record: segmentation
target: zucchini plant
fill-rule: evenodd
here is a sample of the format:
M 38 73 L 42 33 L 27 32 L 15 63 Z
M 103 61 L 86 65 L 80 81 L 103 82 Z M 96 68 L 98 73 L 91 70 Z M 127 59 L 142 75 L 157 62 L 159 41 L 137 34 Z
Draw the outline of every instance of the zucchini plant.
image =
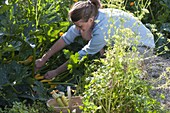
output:
M 59 38 L 61 33 L 66 31 L 70 24 L 67 18 L 68 9 L 74 1 L 63 0 L 59 0 L 55 1 L 51 0 L 29 0 L 25 1 L 21 0 L 8 0 L 8 2 L 4 1 L 0 3 L 0 61 L 0 73 L 2 78 L 0 82 L 0 98 L 1 96 L 0 102 L 0 106 L 3 107 L 7 105 L 11 105 L 15 101 L 22 101 L 26 99 L 30 103 L 38 99 L 39 100 L 44 101 L 48 99 L 48 94 L 47 89 L 44 84 L 34 78 L 34 73 L 35 59 L 40 58 L 49 47 Z M 57 57 L 53 57 L 50 61 L 56 61 L 58 67 L 62 62 L 66 60 L 62 51 L 56 55 Z M 28 58 L 29 56 L 33 56 L 33 61 L 26 65 L 20 62 Z M 50 67 L 51 65 L 43 71 L 47 71 L 55 67 Z

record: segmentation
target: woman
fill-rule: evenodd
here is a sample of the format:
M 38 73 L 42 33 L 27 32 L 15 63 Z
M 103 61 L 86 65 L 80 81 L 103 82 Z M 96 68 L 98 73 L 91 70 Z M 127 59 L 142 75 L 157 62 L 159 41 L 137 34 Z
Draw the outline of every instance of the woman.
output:
M 74 42 L 74 39 L 78 36 L 82 36 L 83 39 L 88 41 L 87 45 L 86 45 L 78 52 L 80 56 L 80 58 L 87 54 L 92 55 L 93 55 L 99 52 L 103 53 L 103 48 L 106 44 L 106 40 L 109 36 L 108 31 L 110 28 L 109 29 L 109 25 L 114 25 L 114 28 L 111 29 L 111 36 L 114 35 L 115 29 L 116 28 L 120 27 L 120 25 L 122 25 L 121 21 L 122 17 L 124 20 L 123 25 L 125 28 L 129 28 L 136 34 L 140 36 L 139 43 L 139 48 L 143 48 L 147 47 L 150 48 L 154 48 L 155 46 L 154 42 L 154 38 L 151 32 L 139 21 L 136 18 L 129 14 L 120 10 L 114 9 L 98 9 L 101 7 L 100 0 L 90 0 L 86 1 L 80 1 L 74 4 L 72 8 L 69 12 L 69 16 L 70 20 L 74 23 L 64 35 L 57 41 L 55 43 L 40 59 L 36 60 L 36 67 L 37 69 L 41 68 L 52 55 L 57 52 L 64 48 L 65 46 L 70 44 L 70 43 Z M 49 79 L 54 77 L 67 70 L 67 62 L 65 62 L 65 63 L 56 69 L 54 70 L 49 71 L 45 74 L 45 78 Z M 111 19 L 109 18 L 112 18 L 112 22 L 110 21 Z

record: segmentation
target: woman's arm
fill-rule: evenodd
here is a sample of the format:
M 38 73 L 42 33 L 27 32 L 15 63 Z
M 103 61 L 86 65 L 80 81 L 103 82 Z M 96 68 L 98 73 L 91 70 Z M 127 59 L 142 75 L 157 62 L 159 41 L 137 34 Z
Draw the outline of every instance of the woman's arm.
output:
M 53 46 L 41 57 L 43 58 L 41 58 L 37 60 L 36 59 L 35 65 L 36 63 L 36 70 L 37 70 L 42 67 L 51 56 L 55 53 L 59 51 L 66 46 L 66 44 L 62 38 L 59 39 L 59 40 L 55 42 Z
M 37 70 L 43 66 L 50 57 L 62 49 L 67 45 L 68 45 L 74 41 L 75 37 L 79 36 L 80 35 L 80 31 L 77 30 L 74 24 L 73 26 L 71 26 L 67 32 L 57 41 L 55 43 L 40 59 L 36 60 L 36 70 Z
M 54 70 L 48 71 L 44 76 L 45 78 L 50 79 L 62 73 L 67 70 L 67 67 L 68 61 L 66 62 Z
M 62 38 L 59 39 L 59 40 L 55 42 L 53 46 L 44 54 L 42 58 L 46 61 L 54 54 L 62 49 L 66 46 L 66 44 Z

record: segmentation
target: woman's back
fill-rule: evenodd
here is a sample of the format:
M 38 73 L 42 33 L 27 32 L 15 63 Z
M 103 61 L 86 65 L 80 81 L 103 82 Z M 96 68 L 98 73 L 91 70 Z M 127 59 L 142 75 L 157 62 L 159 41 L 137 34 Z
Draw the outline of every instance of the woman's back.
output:
M 106 28 L 102 29 L 106 32 L 111 28 L 111 33 L 110 31 L 111 36 L 115 34 L 116 29 L 122 28 L 127 28 L 131 29 L 134 33 L 135 35 L 140 36 L 139 43 L 140 43 L 139 46 L 143 46 L 144 45 L 153 48 L 155 47 L 154 40 L 154 38 L 152 34 L 149 29 L 144 26 L 141 21 L 140 21 L 135 17 L 131 14 L 121 10 L 117 9 L 105 8 L 107 9 L 99 9 L 99 14 L 96 20 L 96 22 L 97 20 L 99 25 L 96 25 L 97 27 L 102 26 L 107 26 L 107 30 Z

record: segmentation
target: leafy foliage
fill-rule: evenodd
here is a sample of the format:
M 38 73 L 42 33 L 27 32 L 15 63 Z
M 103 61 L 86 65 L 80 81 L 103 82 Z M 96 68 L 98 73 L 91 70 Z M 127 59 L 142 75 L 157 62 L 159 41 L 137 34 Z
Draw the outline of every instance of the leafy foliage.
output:
M 35 59 L 41 57 L 44 52 L 51 46 L 51 43 L 59 38 L 59 32 L 65 32 L 70 24 L 67 19 L 68 8 L 72 3 L 71 1 L 63 0 L 54 1 L 52 0 L 30 0 L 26 1 L 20 0 L 19 1 L 9 0 L 9 2 L 5 1 L 1 3 L 0 12 L 0 67 L 0 71 L 2 79 L 1 78 L 0 85 L 1 90 L 0 93 L 1 99 L 0 106 L 12 105 L 13 101 L 21 101 L 26 99 L 31 102 L 36 100 L 36 99 L 44 101 L 48 100 L 48 93 L 46 87 L 40 82 L 34 79 L 34 73 Z M 34 57 L 33 62 L 28 65 L 17 64 L 18 62 L 26 59 L 26 58 L 31 55 Z M 59 63 L 57 66 L 61 64 L 60 62 L 65 61 L 64 55 L 61 51 L 51 65 L 55 61 Z M 54 68 L 47 64 L 47 67 L 41 72 Z M 63 60 L 59 59 L 60 56 Z
M 87 113 L 110 113 L 117 112 L 115 113 L 130 112 L 128 113 L 135 112 L 163 112 L 161 108 L 160 103 L 153 99 L 149 93 L 150 88 L 151 89 L 150 85 L 146 81 L 141 79 L 144 75 L 142 71 L 142 67 L 141 62 L 142 62 L 142 58 L 137 51 L 136 47 L 133 47 L 132 50 L 126 48 L 130 45 L 127 42 L 131 36 L 131 32 L 129 32 L 129 30 L 121 28 L 120 30 L 116 29 L 117 31 L 115 35 L 110 38 L 115 40 L 114 41 L 115 43 L 113 48 L 109 46 L 106 52 L 106 58 L 104 59 L 94 60 L 92 64 L 88 65 L 86 67 L 88 71 L 85 74 L 87 78 L 87 80 L 86 78 L 87 84 L 85 85 L 84 100 L 83 102 L 84 106 L 83 110 Z M 122 31 L 127 32 L 126 36 L 122 38 L 121 34 Z M 137 39 L 138 38 L 134 38 L 134 40 Z
M 170 5 L 168 0 L 155 0 L 157 1 L 152 1 L 150 6 L 149 7 L 150 14 L 147 15 L 148 18 L 145 19 L 145 22 L 151 23 L 153 25 L 149 25 L 155 36 L 156 50 L 156 51 L 159 55 L 163 55 L 164 56 L 167 58 L 169 58 L 170 52 L 170 44 L 169 40 L 170 36 L 170 19 L 169 17 L 170 13 L 169 8 L 170 10 Z M 158 7 L 155 7 L 156 6 Z
M 56 85 L 57 89 L 65 90 L 64 86 L 69 85 L 73 86 L 77 85 L 77 95 L 81 94 L 86 90 L 85 94 L 84 109 L 86 111 L 104 111 L 114 111 L 121 112 L 119 111 L 129 112 L 133 110 L 144 112 L 145 111 L 154 109 L 155 111 L 159 109 L 159 104 L 148 95 L 148 84 L 140 79 L 139 76 L 141 73 L 136 63 L 140 59 L 129 59 L 123 56 L 132 55 L 129 50 L 126 54 L 124 51 L 124 44 L 122 46 L 118 45 L 115 49 L 111 48 L 106 55 L 107 60 L 94 60 L 94 57 L 85 57 L 81 60 L 78 59 L 78 55 L 76 52 L 81 49 L 86 42 L 78 39 L 64 50 L 53 56 L 39 72 L 42 75 L 48 71 L 57 67 L 68 59 L 69 59 L 68 71 L 56 77 L 55 80 L 50 83 L 42 83 L 34 78 L 35 59 L 40 58 L 51 46 L 68 28 L 70 24 L 67 18 L 68 11 L 71 6 L 77 0 L 26 0 L 28 1 L 20 0 L 1 0 L 0 5 L 0 78 L 1 76 L 0 85 L 0 106 L 4 108 L 5 106 L 13 108 L 11 110 L 6 108 L 4 112 L 29 112 L 36 113 L 40 112 L 41 113 L 46 112 L 46 107 L 38 107 L 35 105 L 31 108 L 25 105 L 31 104 L 37 100 L 44 102 L 49 98 L 48 94 L 51 89 L 51 85 Z M 167 54 L 169 50 L 169 0 L 158 0 L 154 1 L 144 0 L 100 0 L 108 7 L 120 8 L 132 12 L 136 16 L 140 17 L 144 23 L 151 23 L 149 26 L 156 37 L 156 41 L 158 52 L 167 51 L 160 54 Z M 33 62 L 28 65 L 19 64 L 18 61 L 24 60 L 31 55 L 33 56 Z M 20 103 L 17 101 L 21 101 L 28 100 L 24 103 Z M 39 112 L 36 108 L 43 108 Z M 86 89 L 83 88 L 87 84 Z M 112 87 L 109 88 L 110 83 Z M 133 51 L 135 53 L 135 47 Z M 153 7 L 158 6 L 160 7 Z
M 38 101 L 36 101 L 31 105 L 26 106 L 26 101 L 22 101 L 24 102 L 13 102 L 13 104 L 12 108 L 5 108 L 4 110 L 0 109 L 0 112 L 3 113 L 45 113 L 54 112 L 53 108 L 47 108 L 42 102 Z
M 8 64 L 4 64 L 0 65 L 2 66 L 0 70 L 1 76 L 0 86 L 1 90 L 0 93 L 1 97 L 1 101 L 0 105 L 2 106 L 6 106 L 7 102 L 10 106 L 14 101 L 21 101 L 25 99 L 28 99 L 33 101 L 37 99 L 43 100 L 47 100 L 45 99 L 49 97 L 46 94 L 47 92 L 45 88 L 43 87 L 42 83 L 35 81 L 36 80 L 32 78 L 28 72 L 29 72 L 29 68 L 25 66 L 23 66 L 14 61 L 12 63 Z

